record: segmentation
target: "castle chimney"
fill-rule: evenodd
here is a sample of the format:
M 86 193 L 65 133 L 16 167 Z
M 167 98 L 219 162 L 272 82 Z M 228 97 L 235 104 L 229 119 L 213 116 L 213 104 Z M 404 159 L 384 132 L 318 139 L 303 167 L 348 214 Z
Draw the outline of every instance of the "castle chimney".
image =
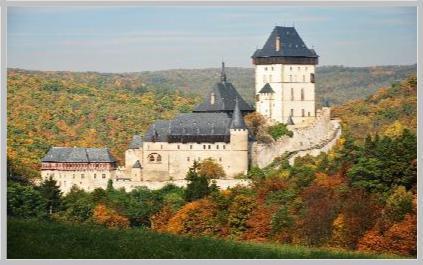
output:
M 281 42 L 280 41 L 280 36 L 276 36 L 276 46 L 275 44 L 276 48 L 276 51 L 280 51 Z
M 214 105 L 215 103 L 215 93 L 211 93 L 210 101 L 211 105 Z
M 277 36 L 276 39 L 276 51 L 280 51 L 280 36 Z

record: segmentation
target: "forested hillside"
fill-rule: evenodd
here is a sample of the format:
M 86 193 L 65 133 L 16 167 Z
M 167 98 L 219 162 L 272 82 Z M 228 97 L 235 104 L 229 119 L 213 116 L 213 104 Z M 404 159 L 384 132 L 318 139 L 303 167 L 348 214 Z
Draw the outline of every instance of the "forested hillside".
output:
M 135 133 L 144 132 L 151 123 L 158 119 L 170 119 L 178 113 L 190 111 L 199 98 L 195 96 L 189 96 L 177 91 L 164 91 L 153 85 L 144 86 L 142 90 L 138 89 L 129 89 L 124 85 L 125 79 L 112 79 L 105 81 L 97 74 L 64 74 L 9 71 L 8 76 L 8 94 L 7 103 L 8 157 L 9 169 L 16 174 L 28 177 L 34 177 L 39 175 L 40 160 L 46 153 L 50 146 L 62 146 L 109 147 L 114 155 L 120 162 L 123 158 L 123 153 Z M 103 82 L 108 84 L 103 86 Z
M 332 111 L 333 116 L 341 119 L 345 128 L 349 130 L 354 138 L 363 139 L 369 134 L 374 135 L 394 137 L 400 135 L 405 128 L 411 129 L 415 133 L 417 125 L 417 77 L 414 75 L 401 82 L 397 82 L 385 87 L 380 88 L 377 92 L 369 96 L 365 99 L 360 99 L 352 100 L 342 105 L 334 107 Z
M 51 145 L 64 146 L 108 146 L 119 161 L 123 160 L 123 153 L 133 134 L 139 132 L 143 133 L 153 121 L 159 119 L 170 119 L 180 112 L 188 112 L 219 79 L 220 69 L 180 70 L 115 74 L 88 72 L 45 72 L 8 69 L 8 160 L 10 168 L 20 175 L 32 177 L 39 175 L 39 161 Z M 393 81 L 404 78 L 410 73 L 415 73 L 416 65 L 409 66 L 389 66 L 362 68 L 340 67 L 319 67 L 317 71 L 317 103 L 327 100 L 333 104 L 356 98 L 363 98 Z M 254 96 L 253 88 L 254 80 L 253 68 L 227 68 L 227 75 L 244 97 L 251 102 Z M 404 105 L 405 110 L 410 112 L 410 106 Z M 395 120 L 395 115 L 388 119 Z M 380 113 L 385 116 L 391 113 Z

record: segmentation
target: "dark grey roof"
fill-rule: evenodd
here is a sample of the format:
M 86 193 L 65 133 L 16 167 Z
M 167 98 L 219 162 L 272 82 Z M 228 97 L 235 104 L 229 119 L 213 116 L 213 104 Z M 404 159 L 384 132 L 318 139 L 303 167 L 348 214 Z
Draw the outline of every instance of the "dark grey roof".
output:
M 218 142 L 220 141 L 225 142 L 229 141 L 230 132 L 229 131 L 230 124 L 232 119 L 225 113 L 208 113 L 187 113 L 181 114 L 171 121 L 156 121 L 147 131 L 144 138 L 145 142 Z
M 319 57 L 314 50 L 307 47 L 299 35 L 294 27 L 284 27 L 276 26 L 267 40 L 265 44 L 262 49 L 257 49 L 253 55 L 252 58 L 263 57 L 310 57 L 314 58 Z M 276 49 L 276 40 L 278 36 L 280 39 L 280 48 L 278 52 Z
M 86 148 L 72 147 L 74 148 L 68 147 L 52 147 L 44 157 L 41 161 L 44 162 L 81 162 L 85 163 L 96 162 L 102 162 L 109 163 L 116 162 L 115 158 L 109 152 L 108 148 Z
M 144 136 L 144 141 L 147 142 L 167 142 L 168 138 L 167 139 L 169 128 L 169 122 L 171 121 L 162 120 L 158 120 L 150 126 Z
M 269 83 L 266 83 L 263 87 L 259 92 L 260 93 L 275 93 L 273 89 L 272 88 Z
M 235 99 L 238 98 L 239 100 L 239 107 L 242 112 L 253 112 L 254 108 L 245 101 L 238 92 L 232 83 L 228 82 L 224 68 L 224 63 L 222 63 L 221 82 L 217 83 L 216 84 L 209 93 L 207 93 L 205 97 L 203 102 L 196 107 L 193 112 L 233 112 L 235 105 Z M 212 102 L 212 98 L 214 95 L 214 102 Z
M 142 168 L 141 164 L 139 160 L 137 160 L 132 167 L 133 168 Z
M 287 123 L 287 125 L 294 125 L 294 123 L 291 114 L 288 118 Z
M 139 135 L 134 135 L 131 142 L 130 143 L 128 147 L 130 149 L 137 149 L 142 147 L 143 145 L 143 141 L 141 136 Z
M 236 102 L 232 117 L 232 119 L 230 127 L 232 129 L 247 129 L 244 119 L 239 108 L 238 99 L 236 99 Z
M 196 107 L 193 112 L 233 112 L 235 104 L 235 99 L 239 98 L 239 105 L 241 112 L 250 112 L 254 111 L 254 108 L 246 102 L 240 95 L 232 84 L 228 82 L 221 82 L 216 84 L 214 88 L 208 93 L 206 95 L 203 102 Z M 215 98 L 214 103 L 212 105 L 211 98 L 213 93 Z

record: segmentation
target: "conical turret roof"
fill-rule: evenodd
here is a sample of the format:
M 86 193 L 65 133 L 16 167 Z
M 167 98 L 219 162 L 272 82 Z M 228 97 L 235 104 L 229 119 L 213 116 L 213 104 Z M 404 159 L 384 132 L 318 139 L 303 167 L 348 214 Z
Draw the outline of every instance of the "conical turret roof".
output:
M 236 98 L 235 103 L 234 111 L 233 112 L 232 119 L 230 127 L 232 129 L 247 129 L 246 125 L 239 107 L 238 98 Z

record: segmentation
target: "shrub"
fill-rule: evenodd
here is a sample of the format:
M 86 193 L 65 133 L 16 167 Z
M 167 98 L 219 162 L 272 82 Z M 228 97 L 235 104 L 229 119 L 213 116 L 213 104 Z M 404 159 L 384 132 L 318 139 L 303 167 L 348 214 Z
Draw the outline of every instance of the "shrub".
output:
M 276 124 L 268 127 L 268 132 L 272 137 L 274 140 L 278 140 L 280 138 L 285 135 L 287 135 L 290 137 L 294 136 L 293 135 L 293 132 L 288 130 L 286 125 L 282 123 L 278 123 Z

